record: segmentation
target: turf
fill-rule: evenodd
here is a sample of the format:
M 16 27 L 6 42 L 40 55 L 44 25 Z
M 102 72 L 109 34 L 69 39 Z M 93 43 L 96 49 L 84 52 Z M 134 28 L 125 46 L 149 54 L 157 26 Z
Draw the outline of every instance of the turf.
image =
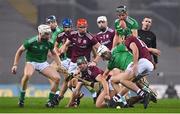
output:
M 150 103 L 148 108 L 146 109 L 144 109 L 142 104 L 136 104 L 134 108 L 120 109 L 100 108 L 102 109 L 95 108 L 95 106 L 91 98 L 83 98 L 81 101 L 80 107 L 78 108 L 65 108 L 66 104 L 67 104 L 68 100 L 67 98 L 62 100 L 59 106 L 54 108 L 45 108 L 46 98 L 26 98 L 25 105 L 25 107 L 23 108 L 19 108 L 17 104 L 18 98 L 14 97 L 12 98 L 4 97 L 0 97 L 0 113 L 17 113 L 15 112 L 22 113 L 20 112 L 25 113 L 48 113 L 140 113 L 138 112 L 145 113 L 180 113 L 180 100 L 174 99 L 168 99 L 158 100 L 158 103 Z

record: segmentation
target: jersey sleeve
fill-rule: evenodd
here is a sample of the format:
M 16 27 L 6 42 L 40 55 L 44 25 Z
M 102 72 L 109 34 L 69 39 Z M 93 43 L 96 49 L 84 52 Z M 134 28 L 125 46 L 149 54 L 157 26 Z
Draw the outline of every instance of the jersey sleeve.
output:
M 27 49 L 31 46 L 30 45 L 29 40 L 25 40 L 23 43 L 24 48 Z
M 157 35 L 153 34 L 152 47 L 152 48 L 156 48 L 157 47 L 156 40 L 156 36 Z M 155 55 L 153 55 L 154 62 L 157 64 L 158 62 L 158 57 Z
M 54 48 L 54 44 L 51 42 L 49 42 L 49 49 L 52 51 Z
M 96 45 L 98 42 L 97 38 L 95 37 L 93 37 L 91 41 L 92 45 Z
M 59 43 L 62 43 L 62 39 L 63 33 L 59 33 L 61 34 L 58 34 L 56 41 Z
M 103 71 L 97 67 L 95 65 L 93 68 L 93 75 L 96 76 L 100 74 L 103 74 Z
M 139 25 L 137 21 L 135 19 L 132 27 L 132 29 L 138 29 L 139 27 Z

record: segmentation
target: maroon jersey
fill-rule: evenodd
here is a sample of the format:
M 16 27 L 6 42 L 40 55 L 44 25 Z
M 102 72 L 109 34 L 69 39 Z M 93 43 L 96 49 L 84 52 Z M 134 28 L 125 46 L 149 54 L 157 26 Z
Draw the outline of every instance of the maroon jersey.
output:
M 61 43 L 64 44 L 65 43 L 67 38 L 68 38 L 69 34 L 64 32 L 63 32 L 59 34 L 58 35 L 56 40 L 60 45 Z M 69 58 L 71 58 L 72 46 L 73 45 L 69 45 L 68 49 L 66 53 L 66 56 Z
M 115 31 L 113 29 L 109 28 L 104 32 L 102 32 L 102 31 L 98 33 L 97 32 L 96 38 L 98 41 L 99 42 L 104 45 L 110 50 L 112 49 L 113 40 L 115 33 Z
M 93 37 L 90 33 L 86 33 L 84 36 L 80 36 L 78 32 L 76 31 L 72 31 L 74 32 L 71 32 L 69 37 L 68 38 L 71 42 L 72 46 L 71 61 L 75 63 L 76 63 L 77 58 L 81 56 L 85 56 L 87 59 L 87 61 L 90 61 L 90 56 L 93 46 L 98 43 L 97 39 Z
M 96 82 L 96 78 L 99 74 L 103 74 L 103 71 L 99 68 L 96 66 L 89 66 L 87 69 L 87 70 L 80 72 L 82 73 L 81 78 L 82 78 L 88 81 L 95 82 Z
M 147 48 L 146 44 L 144 42 L 137 38 L 133 36 L 130 36 L 126 38 L 125 43 L 125 44 L 129 51 L 133 51 L 130 49 L 130 45 L 133 41 L 135 43 L 139 51 L 139 60 L 141 58 L 145 58 L 149 60 L 149 61 L 153 61 L 152 60 L 150 53 Z

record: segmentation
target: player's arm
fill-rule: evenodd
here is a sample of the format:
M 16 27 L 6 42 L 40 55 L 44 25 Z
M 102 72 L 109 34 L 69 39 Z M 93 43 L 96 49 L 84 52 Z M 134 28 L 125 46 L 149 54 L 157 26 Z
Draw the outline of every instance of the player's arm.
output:
M 57 64 L 57 66 L 60 66 L 61 64 L 60 59 L 57 54 L 54 48 L 53 50 L 51 50 L 52 55 L 54 59 Z
M 93 47 L 92 49 L 93 59 L 95 59 L 97 55 L 96 51 L 98 50 Z
M 133 36 L 138 37 L 138 30 L 139 26 L 137 21 L 135 20 L 133 25 L 132 26 L 133 28 L 131 30 Z
M 122 38 L 119 37 L 117 31 L 115 31 L 115 34 L 113 40 L 112 49 L 118 44 L 122 42 Z
M 93 61 L 88 65 L 90 66 L 96 66 L 101 57 L 97 55 Z M 99 42 L 97 43 L 92 47 L 95 48 L 96 51 L 100 46 L 101 44 Z
M 67 50 L 69 45 L 70 45 L 71 42 L 68 38 L 65 43 L 64 43 L 60 49 L 61 54 L 66 52 L 66 50 Z
M 104 75 L 99 74 L 96 78 L 97 81 L 101 83 L 105 92 L 108 97 L 108 99 L 110 99 L 109 94 L 109 88 L 108 83 L 105 78 L 105 77 L 102 76 Z
M 150 52 L 154 55 L 156 56 L 160 56 L 160 52 L 161 54 L 160 50 L 153 48 L 147 48 L 149 52 Z
M 74 91 L 72 94 L 72 95 L 69 101 L 68 106 L 70 106 L 75 100 L 79 95 L 80 93 L 81 88 L 83 84 L 82 82 L 78 82 Z
M 58 45 L 59 47 L 59 43 L 56 41 L 54 45 L 54 49 L 57 54 L 60 55 L 61 52 L 60 51 Z
M 157 48 L 156 39 L 156 35 L 153 35 L 152 44 L 152 48 Z M 156 65 L 158 62 L 158 57 L 155 55 L 153 55 L 154 61 Z
M 110 71 L 107 67 L 103 74 L 103 76 L 106 80 L 108 76 L 111 70 Z
M 137 29 L 132 29 L 131 32 L 132 30 L 132 35 L 136 37 L 138 37 L 138 33 Z
M 137 46 L 133 41 L 130 45 L 130 49 L 132 50 L 133 58 L 133 69 L 135 73 L 137 72 L 137 68 L 139 55 L 139 51 Z
M 19 62 L 21 56 L 24 51 L 26 50 L 24 46 L 22 44 L 19 49 L 17 51 L 15 55 L 14 61 L 13 64 L 12 69 L 11 69 L 13 74 L 16 74 L 17 68 L 17 66 Z

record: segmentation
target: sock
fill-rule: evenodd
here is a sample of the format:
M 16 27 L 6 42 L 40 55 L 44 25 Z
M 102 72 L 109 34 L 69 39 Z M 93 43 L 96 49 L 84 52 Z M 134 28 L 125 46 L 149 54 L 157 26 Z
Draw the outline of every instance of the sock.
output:
M 116 102 L 122 102 L 120 98 L 122 97 L 121 94 L 117 93 L 119 94 L 117 94 L 113 96 L 113 100 Z
M 127 102 L 125 98 L 125 96 L 123 96 L 119 93 L 116 95 L 118 99 L 117 102 L 123 102 L 124 106 L 125 104 L 126 106 Z
M 122 96 L 121 98 L 124 105 L 127 105 L 127 100 L 126 102 L 125 96 Z
M 57 89 L 55 94 L 59 94 L 60 93 L 60 89 L 59 88 Z
M 145 85 L 142 89 L 148 92 L 149 93 L 150 93 L 150 89 L 146 86 Z
M 137 92 L 138 95 L 143 96 L 144 94 L 144 90 L 143 92 L 140 88 Z
M 53 98 L 55 94 L 56 93 L 51 92 L 50 91 L 48 100 L 51 101 Z
M 20 100 L 24 101 L 25 97 L 25 91 L 21 91 L 20 94 Z
M 97 93 L 95 91 L 93 94 L 92 92 L 92 96 L 94 99 L 97 95 Z

